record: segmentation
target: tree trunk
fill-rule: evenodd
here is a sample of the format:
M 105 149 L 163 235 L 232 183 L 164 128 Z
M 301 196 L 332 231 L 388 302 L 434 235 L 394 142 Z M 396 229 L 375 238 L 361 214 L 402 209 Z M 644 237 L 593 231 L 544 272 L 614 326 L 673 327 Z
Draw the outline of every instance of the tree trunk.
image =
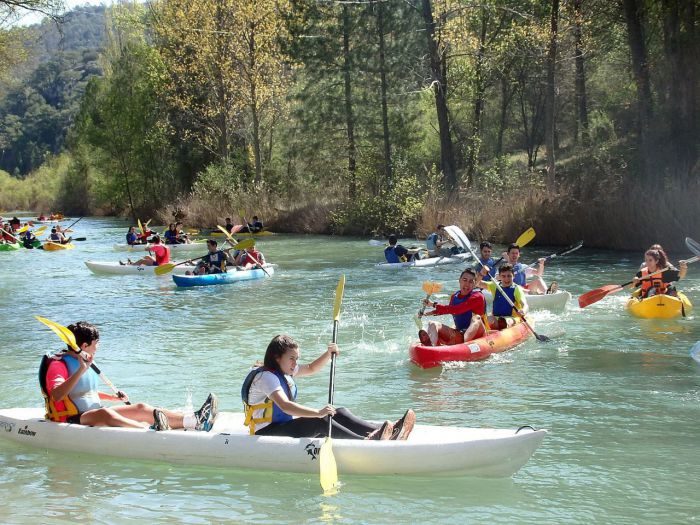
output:
M 474 104 L 472 129 L 469 146 L 469 153 L 467 164 L 466 184 L 467 188 L 471 187 L 479 156 L 481 141 L 481 131 L 482 115 L 484 104 L 485 89 L 484 74 L 484 61 L 486 37 L 488 22 L 488 11 L 482 7 L 481 20 L 481 26 L 479 46 L 476 57 L 475 72 L 475 80 L 476 88 Z
M 350 18 L 349 9 L 347 4 L 343 4 L 342 9 L 343 39 L 343 57 L 345 110 L 347 137 L 348 170 L 349 182 L 349 195 L 351 199 L 355 199 L 357 192 L 356 167 L 356 149 L 354 131 L 355 122 L 354 121 L 351 82 L 350 29 Z
M 650 145 L 649 129 L 653 113 L 653 106 L 650 83 L 650 78 L 645 39 L 642 22 L 643 16 L 643 3 L 639 0 L 623 0 L 623 5 L 628 31 L 628 38 L 631 54 L 632 68 L 637 90 L 637 129 L 639 153 L 642 164 L 642 176 L 648 176 L 650 172 L 648 160 L 650 153 L 647 149 Z
M 260 135 L 259 108 L 258 107 L 256 77 L 255 75 L 256 61 L 256 55 L 255 26 L 252 22 L 249 26 L 250 31 L 248 41 L 248 46 L 250 94 L 250 106 L 253 128 L 253 145 L 255 168 L 255 176 L 254 181 L 256 185 L 262 183 L 262 148 Z
M 391 151 L 390 132 L 388 116 L 387 89 L 385 54 L 384 23 L 383 12 L 383 2 L 377 3 L 377 29 L 379 37 L 379 60 L 381 88 L 382 121 L 383 129 L 385 175 L 387 187 L 391 188 L 393 184 L 392 177 L 392 166 Z
M 575 62 L 576 75 L 575 76 L 575 94 L 577 111 L 575 139 L 578 140 L 579 134 L 584 145 L 588 145 L 590 141 L 588 121 L 585 67 L 585 61 L 582 46 L 582 31 L 583 17 L 582 8 L 583 0 L 573 0 L 574 16 Z
M 553 192 L 556 178 L 555 139 L 555 95 L 556 91 L 555 78 L 556 59 L 557 51 L 559 4 L 559 0 L 552 0 L 551 16 L 550 23 L 550 36 L 547 60 L 547 72 L 545 106 L 545 141 L 547 157 L 547 185 L 549 190 Z
M 513 94 L 513 89 L 510 88 L 508 81 L 508 76 L 502 75 L 500 79 L 501 89 L 501 96 L 500 115 L 498 132 L 495 156 L 500 157 L 503 151 L 503 139 L 508 119 L 508 111 Z
M 441 54 L 436 37 L 436 27 L 432 12 L 431 0 L 422 0 L 422 11 L 426 34 L 431 76 L 431 86 L 434 90 L 441 149 L 441 168 L 447 189 L 456 190 L 458 185 L 453 145 L 451 136 L 447 103 L 446 56 L 445 52 Z

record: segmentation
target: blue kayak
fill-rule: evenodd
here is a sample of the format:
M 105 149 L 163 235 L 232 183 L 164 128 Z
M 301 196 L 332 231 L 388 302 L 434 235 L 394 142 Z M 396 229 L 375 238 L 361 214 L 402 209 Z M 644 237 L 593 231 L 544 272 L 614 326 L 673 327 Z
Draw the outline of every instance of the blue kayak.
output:
M 201 275 L 172 275 L 173 280 L 178 287 L 191 287 L 228 284 L 241 281 L 260 279 L 268 276 L 262 269 L 238 270 L 233 269 L 225 273 Z M 273 266 L 265 265 L 265 269 L 271 276 L 274 272 Z

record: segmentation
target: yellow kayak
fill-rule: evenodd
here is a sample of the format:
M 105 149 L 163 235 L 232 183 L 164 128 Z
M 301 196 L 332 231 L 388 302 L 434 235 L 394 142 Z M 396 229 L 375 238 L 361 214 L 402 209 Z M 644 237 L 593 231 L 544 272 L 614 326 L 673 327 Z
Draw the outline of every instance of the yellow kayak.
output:
M 275 233 L 265 230 L 255 233 L 250 233 L 246 231 L 242 231 L 231 234 L 236 238 L 243 237 L 249 237 L 270 236 L 275 235 Z M 213 232 L 202 235 L 208 237 L 225 237 L 224 233 L 219 231 L 220 232 Z
M 682 315 L 685 316 L 692 309 L 692 305 L 686 296 L 682 293 L 678 292 L 677 296 L 672 296 L 663 294 L 655 295 L 640 300 L 639 298 L 632 296 L 627 303 L 627 308 L 632 315 L 642 318 L 665 319 L 675 318 Z
M 71 243 L 63 244 L 51 242 L 52 241 L 48 241 L 43 244 L 43 249 L 49 251 L 53 251 L 73 249 L 76 247 Z

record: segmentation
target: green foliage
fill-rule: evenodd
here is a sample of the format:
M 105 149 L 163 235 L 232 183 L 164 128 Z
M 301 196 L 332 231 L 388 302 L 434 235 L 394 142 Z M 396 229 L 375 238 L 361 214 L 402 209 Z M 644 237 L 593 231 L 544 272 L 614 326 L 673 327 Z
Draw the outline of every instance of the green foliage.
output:
M 199 174 L 193 186 L 193 195 L 206 201 L 225 202 L 235 203 L 238 195 L 241 190 L 242 183 L 245 179 L 245 174 L 239 163 L 237 164 L 231 160 L 225 160 L 216 164 L 210 164 L 205 171 Z
M 69 168 L 70 160 L 69 155 L 64 154 L 57 157 L 51 158 L 37 170 L 24 179 L 19 179 L 10 175 L 6 172 L 0 170 L 0 209 L 7 210 L 21 209 L 26 210 L 34 210 L 48 212 L 62 210 L 60 198 L 61 192 Z
M 375 195 L 368 194 L 364 192 L 354 200 L 349 200 L 342 204 L 336 211 L 331 214 L 331 226 L 334 233 L 349 234 L 364 234 L 371 233 L 376 235 L 393 233 L 403 235 L 411 235 L 415 232 L 417 222 L 420 218 L 425 200 L 428 192 L 417 176 L 406 171 L 406 165 L 399 161 L 395 167 L 394 184 L 391 189 Z M 363 172 L 364 178 L 376 177 L 376 173 L 370 172 Z

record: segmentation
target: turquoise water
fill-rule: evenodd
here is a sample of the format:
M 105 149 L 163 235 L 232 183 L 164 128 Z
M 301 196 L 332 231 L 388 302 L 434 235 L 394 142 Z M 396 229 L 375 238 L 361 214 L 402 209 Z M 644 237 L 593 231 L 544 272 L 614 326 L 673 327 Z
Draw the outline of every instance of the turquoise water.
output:
M 302 362 L 319 356 L 330 339 L 333 295 L 340 273 L 347 277 L 339 337 L 341 349 L 336 378 L 336 403 L 370 419 L 398 418 L 408 406 L 416 409 L 419 423 L 511 428 L 526 424 L 551 430 L 540 449 L 513 478 L 500 480 L 343 476 L 339 495 L 323 497 L 315 475 L 236 471 L 107 458 L 71 453 L 33 449 L 0 440 L 0 495 L 3 523 L 83 522 L 388 523 L 476 522 L 481 523 L 690 523 L 700 518 L 698 436 L 700 432 L 700 366 L 688 357 L 689 349 L 700 337 L 697 315 L 666 322 L 635 320 L 624 312 L 625 294 L 617 293 L 581 311 L 574 299 L 563 312 L 533 311 L 537 331 L 555 338 L 551 344 L 531 340 L 514 350 L 479 363 L 422 371 L 409 364 L 406 351 L 416 332 L 412 317 L 419 307 L 423 280 L 444 282 L 446 292 L 456 288 L 459 267 L 381 273 L 372 266 L 383 257 L 381 248 L 369 246 L 367 240 L 314 236 L 280 236 L 258 242 L 269 261 L 278 264 L 273 279 L 179 291 L 168 278 L 92 275 L 83 260 L 117 260 L 126 253 L 112 251 L 112 243 L 123 242 L 126 222 L 84 218 L 75 229 L 89 239 L 70 252 L 25 251 L 1 253 L 0 304 L 5 327 L 0 349 L 0 407 L 42 406 L 36 375 L 41 354 L 61 348 L 57 338 L 32 318 L 38 314 L 65 324 L 82 319 L 93 321 L 102 331 L 97 361 L 113 382 L 133 399 L 176 408 L 201 403 L 210 390 L 218 393 L 223 410 L 240 411 L 240 384 L 248 366 L 261 357 L 272 336 L 288 332 L 302 343 Z M 641 254 L 584 250 L 551 262 L 545 275 L 576 296 L 601 285 L 629 281 L 641 259 Z M 300 401 L 313 407 L 326 403 L 328 372 L 300 380 Z M 695 265 L 682 287 L 693 303 L 700 303 L 700 266 Z M 523 257 L 528 262 L 557 249 L 527 248 Z

